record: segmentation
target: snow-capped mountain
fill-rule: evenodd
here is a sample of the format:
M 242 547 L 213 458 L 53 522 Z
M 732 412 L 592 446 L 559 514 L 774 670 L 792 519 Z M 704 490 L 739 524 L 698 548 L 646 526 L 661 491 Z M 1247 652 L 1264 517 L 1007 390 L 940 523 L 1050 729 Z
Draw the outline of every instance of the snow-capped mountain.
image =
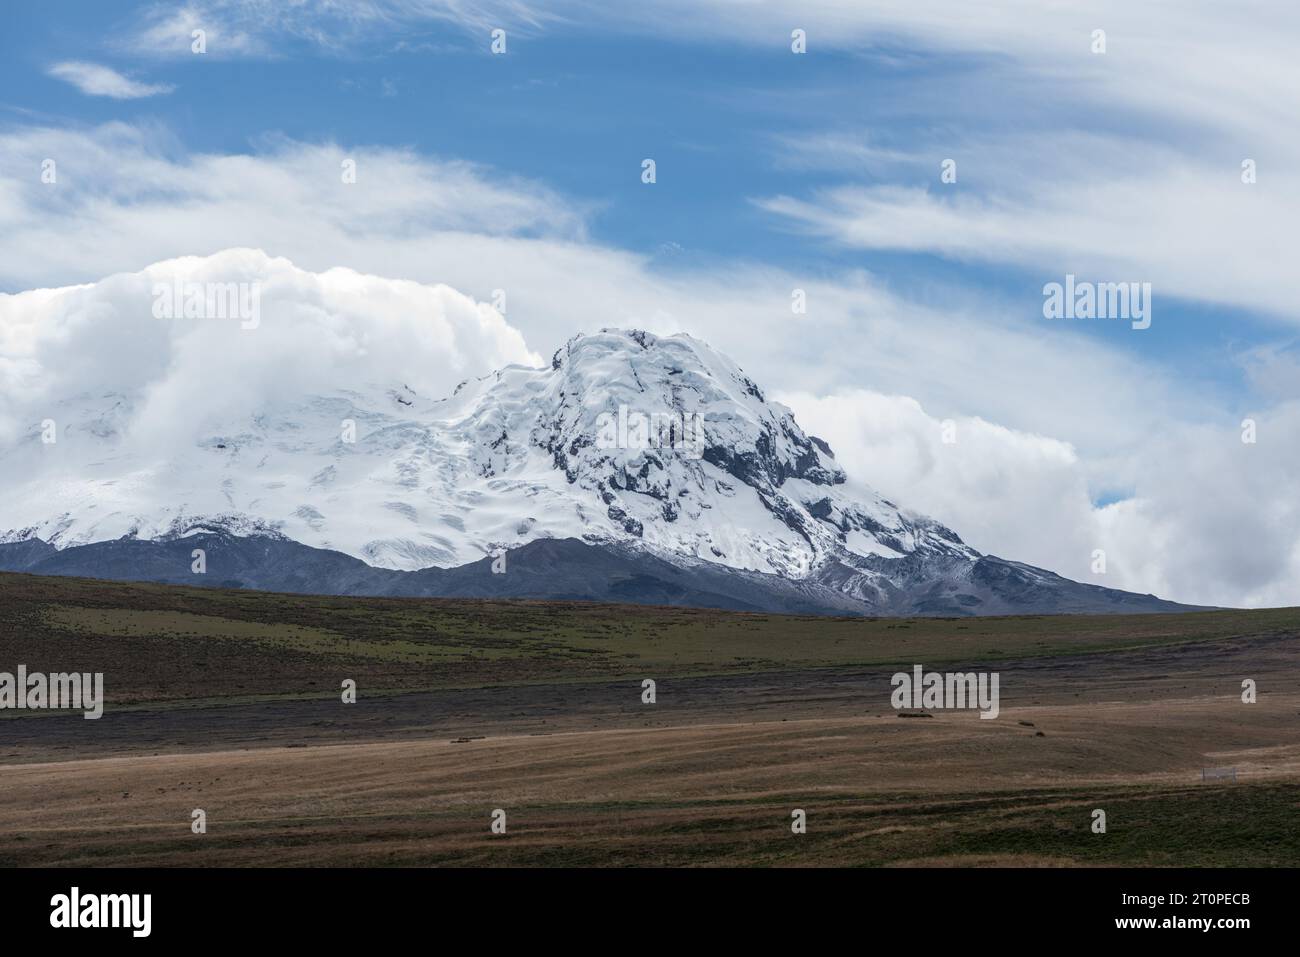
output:
M 152 539 L 219 527 L 241 534 L 275 532 L 314 547 L 337 549 L 376 566 L 403 570 L 459 565 L 540 537 L 637 542 L 660 552 L 695 557 L 732 567 L 802 578 L 829 559 L 897 558 L 920 550 L 966 557 L 975 555 L 954 534 L 931 520 L 908 515 L 864 486 L 850 486 L 826 444 L 805 435 L 786 408 L 766 400 L 761 390 L 730 361 L 688 335 L 659 338 L 637 331 L 607 330 L 570 340 L 545 368 L 510 367 L 459 385 L 450 397 L 423 397 L 401 382 L 305 398 L 226 423 L 202 421 L 189 448 L 173 448 L 165 462 L 138 462 L 116 426 L 129 412 L 129 395 L 79 396 L 51 408 L 52 420 L 64 423 L 58 446 L 75 448 L 75 465 L 55 479 L 43 469 L 24 487 L 10 488 L 4 509 L 9 538 L 37 536 L 59 547 L 125 537 Z M 52 458 L 35 427 L 26 437 L 24 453 Z M 653 429 L 663 423 L 678 430 L 658 436 Z
M 482 572 L 458 593 L 615 597 L 764 608 L 889 613 L 985 613 L 1021 610 L 1139 610 L 1168 603 L 1065 581 L 1047 572 L 982 556 L 941 524 L 900 507 L 846 476 L 826 443 L 801 431 L 789 410 L 774 402 L 731 361 L 691 336 L 608 329 L 572 338 L 541 368 L 514 365 L 460 384 L 450 396 L 422 395 L 403 380 L 286 398 L 234 414 L 195 409 L 192 433 L 149 459 L 136 435 L 144 396 L 125 392 L 85 393 L 50 405 L 49 419 L 60 430 L 53 444 L 34 426 L 4 453 L 11 467 L 0 507 L 0 568 L 189 581 L 188 545 L 200 538 L 228 551 L 307 546 L 289 558 L 240 558 L 239 570 L 206 583 L 374 593 L 452 593 L 454 576 L 440 574 L 540 540 L 579 540 L 586 549 L 524 552 L 575 565 L 533 576 Z M 656 583 L 637 592 L 607 580 L 613 566 Z M 310 549 L 360 560 L 332 564 L 312 581 Z M 262 567 L 257 562 L 296 563 L 293 579 Z

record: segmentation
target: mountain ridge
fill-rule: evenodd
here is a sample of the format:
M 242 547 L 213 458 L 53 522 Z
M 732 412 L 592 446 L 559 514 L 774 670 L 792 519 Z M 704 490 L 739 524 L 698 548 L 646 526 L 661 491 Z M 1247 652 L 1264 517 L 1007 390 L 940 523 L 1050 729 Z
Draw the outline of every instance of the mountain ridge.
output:
M 569 600 L 715 608 L 755 612 L 883 617 L 945 617 L 1000 614 L 1129 613 L 1191 611 L 1203 609 L 1098 586 L 1075 583 L 1054 575 L 1058 586 L 1029 595 L 1013 570 L 1028 567 L 985 555 L 983 572 L 976 574 L 992 583 L 977 606 L 951 602 L 945 594 L 922 593 L 909 603 L 873 608 L 839 590 L 833 581 L 793 581 L 769 574 L 737 571 L 703 562 L 682 566 L 634 548 L 591 544 L 572 539 L 538 539 L 504 553 L 504 573 L 492 571 L 501 554 L 455 568 L 406 571 L 376 568 L 343 553 L 311 548 L 287 538 L 204 532 L 165 540 L 128 539 L 58 549 L 36 538 L 0 544 L 0 571 L 293 593 L 397 597 Z M 202 575 L 191 571 L 194 549 L 202 549 L 207 567 Z

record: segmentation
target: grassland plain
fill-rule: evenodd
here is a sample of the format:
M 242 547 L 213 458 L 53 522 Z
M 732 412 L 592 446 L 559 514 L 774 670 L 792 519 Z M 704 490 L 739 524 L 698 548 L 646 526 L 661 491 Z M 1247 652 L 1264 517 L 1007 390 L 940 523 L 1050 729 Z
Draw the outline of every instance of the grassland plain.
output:
M 1098 653 L 1215 640 L 1300 633 L 1300 609 L 1121 616 L 1056 616 L 884 619 L 806 617 L 643 606 L 553 602 L 357 598 L 295 595 L 0 574 L 0 662 L 25 662 L 30 669 L 104 671 L 110 704 L 247 695 L 333 694 L 341 662 L 370 691 L 585 680 L 647 674 L 675 676 L 962 661 L 979 662 Z
M 1136 865 L 1297 866 L 1300 857 L 1300 609 L 1133 616 L 1078 616 L 987 619 L 836 619 L 573 603 L 333 598 L 0 575 L 0 669 L 104 671 L 108 707 L 102 720 L 33 712 L 0 716 L 0 864 L 327 865 Z M 1005 705 L 998 721 L 952 712 L 903 721 L 888 707 L 889 673 L 901 666 L 999 669 Z M 339 676 L 355 678 L 362 693 L 356 706 L 339 702 Z M 1200 782 L 1206 766 L 1238 768 L 1237 782 Z M 640 702 L 640 679 L 659 681 L 658 704 Z M 487 829 L 491 809 L 507 809 L 506 835 Z M 1244 676 L 1260 685 L 1257 705 L 1239 700 Z M 191 811 L 208 812 L 208 834 L 190 832 Z M 1106 809 L 1108 833 L 1091 833 L 1091 811 Z M 791 811 L 807 811 L 807 834 L 791 833 Z

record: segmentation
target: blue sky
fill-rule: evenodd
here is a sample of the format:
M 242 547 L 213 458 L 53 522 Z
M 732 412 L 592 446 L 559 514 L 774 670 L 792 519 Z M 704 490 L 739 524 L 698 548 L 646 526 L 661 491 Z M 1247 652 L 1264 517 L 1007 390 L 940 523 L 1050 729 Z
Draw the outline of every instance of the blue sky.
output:
M 937 164 L 950 153 L 943 141 L 992 132 L 1108 126 L 1121 136 L 1136 117 L 1122 113 L 1061 119 L 1071 101 L 1045 99 L 995 67 L 997 56 L 944 55 L 885 38 L 856 49 L 814 49 L 814 55 L 792 56 L 787 35 L 774 32 L 769 43 L 739 45 L 726 38 L 648 36 L 579 23 L 551 32 L 506 18 L 508 55 L 493 56 L 483 30 L 452 22 L 415 22 L 335 48 L 278 32 L 263 56 L 186 56 L 149 57 L 122 48 L 123 40 L 156 7 L 64 1 L 49 7 L 15 7 L 0 72 L 11 122 L 31 114 L 58 124 L 96 124 L 111 120 L 162 124 L 186 151 L 243 152 L 273 134 L 304 141 L 407 146 L 424 153 L 461 158 L 544 183 L 589 209 L 592 239 L 652 257 L 655 269 L 700 268 L 719 259 L 748 259 L 816 275 L 866 268 L 908 299 L 941 303 L 978 294 L 991 308 L 1035 318 L 1042 305 L 1043 269 L 887 249 L 855 248 L 813 237 L 755 206 L 752 199 L 780 194 L 799 196 L 843 182 L 896 183 L 941 193 Z M 1160 321 L 1142 336 L 1099 322 L 1078 329 L 1223 392 L 1226 401 L 1249 402 L 1249 383 L 1232 355 L 1286 337 L 1273 318 L 1256 310 L 1180 298 L 1177 290 L 1159 289 Z M 887 149 L 930 148 L 930 166 L 830 160 L 825 167 L 792 159 L 787 142 L 829 133 Z M 50 63 L 90 60 L 173 91 L 131 100 L 89 95 L 47 73 Z M 957 189 L 981 193 L 995 184 L 997 171 L 960 163 Z M 659 165 L 655 189 L 640 184 L 640 161 L 649 156 Z M 1184 135 L 1173 118 L 1158 133 L 1174 142 Z M 1104 275 L 1098 281 L 1143 277 Z
M 870 480 L 958 527 L 1048 524 L 1015 511 L 1038 494 L 1017 484 L 1067 449 L 1041 508 L 1068 494 L 1077 512 L 1058 532 L 1061 554 L 1015 554 L 1070 573 L 1086 565 L 1088 540 L 1162 543 L 1130 564 L 1130 587 L 1169 593 L 1210 566 L 1172 570 L 1198 518 L 1175 484 L 1233 446 L 1243 416 L 1269 422 L 1271 486 L 1287 486 L 1300 370 L 1292 280 L 1300 189 L 1289 179 L 1300 154 L 1300 84 L 1292 61 L 1300 14 L 1255 0 L 1226 9 L 1209 1 L 1055 5 L 1016 0 L 976 10 L 959 0 L 779 3 L 661 0 L 626 7 L 572 0 L 457 3 L 447 0 L 83 2 L 12 6 L 0 48 L 0 291 L 92 281 L 171 257 L 252 245 L 316 271 L 338 266 L 456 287 L 485 300 L 497 286 L 511 290 L 510 318 L 540 355 L 583 328 L 638 323 L 662 332 L 690 331 L 734 356 L 809 421 L 857 455 Z M 881 426 L 908 418 L 880 397 L 920 404 L 919 430 L 947 418 L 990 426 L 972 460 L 945 472 L 931 453 L 891 472 L 880 461 Z M 1042 287 L 1069 274 L 1097 282 L 1152 283 L 1154 322 L 1141 332 L 1120 321 L 1045 320 Z M 1300 507 L 1293 493 L 1243 520 L 1242 549 L 1259 521 L 1292 532 Z M 362 178 L 351 195 L 336 191 L 339 158 L 356 157 Z M 31 172 L 57 153 L 60 190 L 44 189 Z M 790 289 L 809 290 L 808 320 L 791 325 Z M 190 53 L 191 27 L 208 30 L 208 53 Z M 491 28 L 507 30 L 507 54 L 489 52 Z M 808 53 L 791 53 L 791 29 L 807 30 Z M 957 183 L 939 181 L 943 159 L 957 160 Z M 639 182 L 645 157 L 657 161 L 657 183 Z M 1245 158 L 1258 162 L 1258 182 L 1240 181 Z M 979 544 L 1013 553 L 1021 538 Z M 1263 596 L 1272 585 L 1241 583 L 1239 590 Z M 1095 52 L 1094 29 L 1106 30 L 1106 52 Z

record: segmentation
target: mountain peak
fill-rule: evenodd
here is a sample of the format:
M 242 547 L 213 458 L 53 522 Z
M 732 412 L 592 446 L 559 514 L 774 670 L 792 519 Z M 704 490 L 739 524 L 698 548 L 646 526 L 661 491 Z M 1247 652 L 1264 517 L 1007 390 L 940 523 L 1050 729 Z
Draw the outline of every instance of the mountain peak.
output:
M 39 476 L 14 488 L 4 526 L 65 546 L 124 537 L 162 539 L 213 526 L 280 534 L 312 546 L 337 549 L 373 564 L 400 569 L 458 565 L 541 537 L 626 543 L 659 553 L 799 579 L 832 562 L 873 574 L 875 565 L 925 549 L 970 553 L 955 535 L 933 522 L 903 513 L 861 484 L 850 487 L 828 444 L 802 432 L 789 409 L 767 400 L 761 388 L 730 359 L 694 337 L 610 328 L 571 338 L 543 369 L 514 363 L 463 384 L 448 398 L 432 402 L 404 379 L 382 387 L 289 397 L 274 405 L 207 414 L 164 462 L 142 460 L 125 429 L 98 429 L 77 476 L 61 476 L 56 502 Z M 110 399 L 83 398 L 65 420 L 99 422 Z

